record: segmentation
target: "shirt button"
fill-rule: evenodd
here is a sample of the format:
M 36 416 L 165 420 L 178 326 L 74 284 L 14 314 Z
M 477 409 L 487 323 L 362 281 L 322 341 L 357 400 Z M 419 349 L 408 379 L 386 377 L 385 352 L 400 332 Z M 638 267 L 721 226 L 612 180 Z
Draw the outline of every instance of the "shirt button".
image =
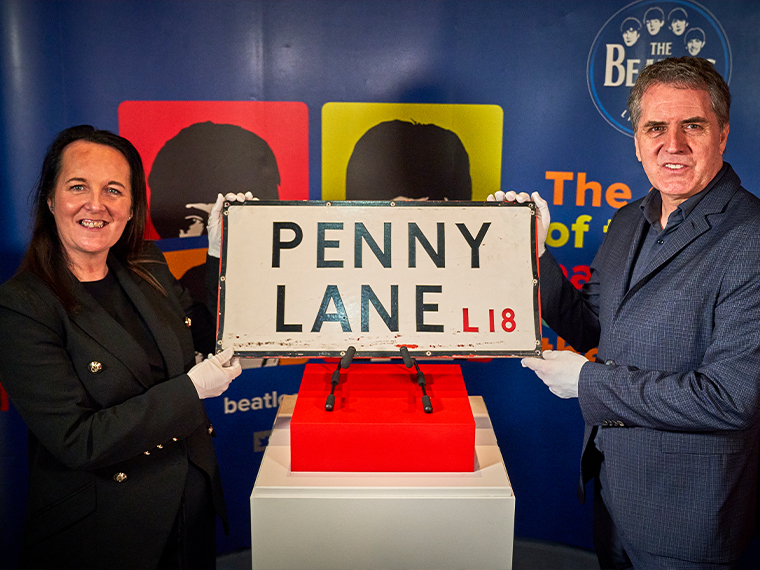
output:
M 664 242 L 664 240 L 660 239 L 659 239 L 655 242 L 659 245 L 662 245 Z

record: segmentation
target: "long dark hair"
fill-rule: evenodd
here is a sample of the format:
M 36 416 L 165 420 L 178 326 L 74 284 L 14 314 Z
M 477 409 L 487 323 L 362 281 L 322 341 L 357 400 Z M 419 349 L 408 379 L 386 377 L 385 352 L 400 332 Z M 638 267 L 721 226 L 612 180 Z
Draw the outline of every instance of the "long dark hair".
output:
M 60 240 L 55 220 L 48 206 L 48 199 L 52 197 L 62 168 L 63 152 L 68 145 L 79 140 L 111 147 L 120 152 L 129 164 L 132 202 L 132 218 L 128 221 L 120 238 L 110 251 L 130 270 L 146 280 L 159 290 L 163 290 L 156 280 L 142 267 L 143 238 L 147 216 L 147 191 L 143 164 L 137 149 L 126 139 L 106 130 L 98 130 L 89 125 L 81 125 L 66 129 L 59 133 L 48 149 L 43 161 L 40 177 L 32 195 L 34 224 L 31 240 L 19 270 L 33 273 L 45 282 L 54 292 L 68 311 L 75 311 L 79 304 L 74 293 L 75 278 L 69 268 L 69 258 Z

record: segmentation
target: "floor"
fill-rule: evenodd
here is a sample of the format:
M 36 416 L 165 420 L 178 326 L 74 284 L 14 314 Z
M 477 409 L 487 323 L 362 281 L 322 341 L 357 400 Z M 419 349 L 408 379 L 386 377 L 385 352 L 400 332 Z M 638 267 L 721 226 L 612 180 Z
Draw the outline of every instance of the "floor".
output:
M 560 544 L 525 539 L 515 538 L 513 554 L 513 570 L 599 570 L 596 555 L 590 551 Z M 217 560 L 217 570 L 249 570 L 252 566 L 250 549 L 220 556 Z

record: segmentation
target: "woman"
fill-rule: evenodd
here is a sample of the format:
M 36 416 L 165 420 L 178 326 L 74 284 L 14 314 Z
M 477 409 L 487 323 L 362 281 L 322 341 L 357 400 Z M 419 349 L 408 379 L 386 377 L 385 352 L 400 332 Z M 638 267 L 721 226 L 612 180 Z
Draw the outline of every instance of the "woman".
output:
M 86 125 L 63 130 L 47 151 L 35 195 L 35 218 L 32 239 L 17 275 L 0 287 L 0 381 L 29 428 L 30 490 L 21 562 L 27 567 L 108 568 L 206 568 L 215 566 L 215 515 L 228 525 L 212 440 L 212 430 L 201 399 L 220 395 L 241 370 L 230 349 L 196 364 L 196 351 L 207 355 L 214 347 L 214 325 L 206 306 L 194 301 L 172 276 L 159 249 L 143 241 L 147 209 L 145 176 L 138 152 L 125 138 Z

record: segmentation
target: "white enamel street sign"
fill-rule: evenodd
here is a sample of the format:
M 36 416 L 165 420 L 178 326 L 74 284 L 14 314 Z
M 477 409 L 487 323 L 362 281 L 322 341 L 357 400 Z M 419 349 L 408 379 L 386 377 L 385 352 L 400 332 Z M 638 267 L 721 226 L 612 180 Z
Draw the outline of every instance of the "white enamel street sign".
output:
M 241 357 L 288 356 L 340 356 L 352 345 L 360 357 L 397 357 L 401 346 L 406 346 L 412 356 L 483 357 L 540 355 L 541 345 L 534 205 L 497 202 L 393 202 L 252 201 L 225 203 L 219 298 L 218 348 L 232 347 Z

